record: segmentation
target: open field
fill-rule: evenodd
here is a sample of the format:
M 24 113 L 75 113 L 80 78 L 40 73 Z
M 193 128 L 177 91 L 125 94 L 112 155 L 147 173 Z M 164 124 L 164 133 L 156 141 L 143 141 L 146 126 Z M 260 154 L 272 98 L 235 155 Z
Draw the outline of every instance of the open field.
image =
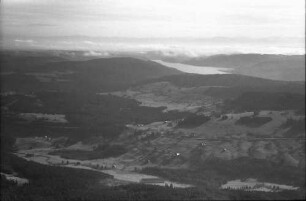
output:
M 93 160 L 87 161 L 71 160 L 67 160 L 63 158 L 56 156 L 47 154 L 50 149 L 33 149 L 30 151 L 23 151 L 16 153 L 16 155 L 23 158 L 27 160 L 34 161 L 42 164 L 60 166 L 65 167 L 85 169 L 89 170 L 98 171 L 114 176 L 114 179 L 119 181 L 133 183 L 141 183 L 142 179 L 154 178 L 158 178 L 158 177 L 150 175 L 143 174 L 126 171 L 118 169 L 116 168 L 122 168 L 122 166 L 114 166 L 115 162 L 114 160 Z M 164 186 L 166 185 L 170 186 L 171 184 L 176 188 L 187 188 L 192 186 L 187 184 L 183 184 L 166 180 L 161 183 L 149 183 L 152 185 L 157 185 Z M 102 170 L 96 167 L 103 167 L 107 170 Z
M 263 182 L 259 182 L 255 179 L 252 179 L 250 178 L 244 181 L 238 180 L 229 181 L 225 184 L 221 186 L 222 189 L 226 189 L 237 190 L 237 189 L 249 191 L 261 191 L 270 192 L 286 190 L 296 190 L 299 188 L 287 185 L 281 185 L 273 183 Z
M 3 175 L 7 180 L 16 182 L 18 186 L 19 185 L 23 185 L 29 183 L 29 180 L 24 178 L 19 177 L 12 174 L 8 174 L 0 172 L 2 173 L 0 173 L 2 177 Z
M 302 132 L 296 136 L 287 136 L 288 128 L 281 128 L 287 118 L 302 118 L 289 111 L 285 114 L 277 111 L 261 111 L 258 116 L 270 117 L 273 120 L 259 127 L 251 127 L 234 124 L 239 118 L 251 115 L 253 113 L 230 114 L 225 114 L 229 117 L 223 121 L 222 118 L 212 118 L 207 122 L 197 127 L 191 128 L 177 128 L 177 121 L 172 121 L 156 122 L 148 124 L 128 124 L 123 132 L 119 135 L 118 139 L 111 141 L 114 145 L 118 144 L 128 151 L 110 160 L 113 162 L 124 167 L 154 164 L 159 165 L 188 167 L 189 163 L 188 157 L 195 156 L 204 161 L 212 157 L 228 160 L 244 157 L 272 160 L 276 162 L 282 162 L 288 165 L 298 166 L 304 163 L 304 159 L 303 154 L 305 137 Z M 102 141 L 97 139 L 94 143 L 77 142 L 66 147 L 56 149 L 57 139 L 31 138 L 18 138 L 16 144 L 17 147 L 22 150 L 32 147 L 33 149 L 45 147 L 55 149 L 50 151 L 58 150 L 59 155 L 68 150 L 73 160 L 73 153 L 78 154 L 79 151 L 92 152 Z M 105 159 L 106 161 L 111 159 Z
M 66 123 L 68 122 L 65 117 L 65 115 L 61 114 L 51 114 L 33 113 L 20 113 L 19 116 L 21 118 L 30 121 L 37 120 L 41 120 L 49 122 L 60 123 Z
M 255 115 L 252 113 L 234 113 L 224 114 L 229 118 L 215 117 L 211 116 L 210 120 L 197 127 L 192 128 L 177 128 L 177 121 L 167 121 L 155 122 L 148 124 L 127 124 L 124 131 L 115 139 L 110 144 L 115 145 L 119 144 L 125 148 L 127 152 L 115 157 L 111 157 L 92 159 L 80 158 L 79 153 L 81 151 L 89 153 L 94 153 L 98 145 L 105 142 L 98 139 L 85 142 L 81 141 L 65 146 L 64 141 L 57 138 L 45 137 L 39 137 L 17 138 L 15 145 L 17 149 L 17 155 L 26 159 L 43 164 L 77 168 L 82 168 L 100 171 L 114 176 L 115 180 L 121 180 L 124 182 L 135 182 L 139 183 L 143 178 L 156 178 L 156 176 L 141 174 L 134 172 L 144 168 L 153 167 L 173 169 L 190 169 L 198 167 L 212 159 L 217 159 L 227 161 L 233 161 L 244 157 L 261 160 L 271 161 L 282 166 L 286 166 L 294 168 L 305 168 L 305 143 L 305 137 L 303 133 L 294 137 L 283 136 L 289 129 L 281 127 L 288 118 L 300 119 L 304 116 L 298 116 L 292 111 L 281 112 L 279 111 L 260 111 L 257 115 L 260 117 L 269 117 L 273 120 L 259 127 L 251 127 L 234 124 L 241 118 Z M 155 185 L 163 185 L 172 183 L 176 187 L 187 187 L 189 186 L 178 182 L 165 180 L 162 184 L 158 183 Z M 63 156 L 69 150 L 69 159 Z M 114 185 L 119 184 L 115 182 Z
M 109 93 L 100 93 L 101 95 L 110 94 L 122 97 L 126 97 L 137 100 L 141 103 L 141 106 L 156 107 L 166 107 L 163 112 L 174 110 L 180 111 L 199 112 L 210 112 L 216 109 L 216 105 L 221 103 L 221 100 L 204 94 L 205 91 L 212 87 L 223 87 L 221 86 L 214 86 L 192 87 L 188 88 L 178 87 L 168 82 L 155 82 L 157 83 L 148 84 L 133 88 L 131 88 L 125 91 L 121 91 Z

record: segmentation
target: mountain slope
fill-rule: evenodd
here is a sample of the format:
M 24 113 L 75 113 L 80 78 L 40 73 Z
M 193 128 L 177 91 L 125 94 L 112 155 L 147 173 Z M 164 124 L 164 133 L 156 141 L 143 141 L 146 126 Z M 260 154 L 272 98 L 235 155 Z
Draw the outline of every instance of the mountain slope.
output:
M 276 80 L 295 81 L 300 81 L 305 80 L 305 55 L 273 55 L 263 54 L 265 55 L 257 54 L 236 54 L 234 55 L 216 55 L 207 57 L 203 57 L 191 59 L 184 61 L 183 63 L 192 65 L 201 66 L 223 67 L 234 68 L 234 73 L 242 74 L 247 75 Z
M 254 87 L 270 85 L 278 85 L 284 83 L 290 83 L 288 82 L 276 81 L 259 78 L 249 76 L 245 76 L 236 74 L 221 74 L 209 75 L 189 74 L 181 74 L 183 75 L 168 76 L 160 79 L 165 81 L 167 80 L 179 86 L 191 87 L 202 86 L 225 86 L 229 87 L 238 86 L 252 86 Z
M 73 61 L 53 62 L 49 62 L 45 64 L 38 63 L 40 64 L 33 63 L 32 67 L 26 68 L 27 64 L 24 68 L 18 64 L 14 65 L 11 69 L 6 69 L 9 74 L 3 75 L 2 73 L 3 89 L 8 90 L 25 90 L 29 91 L 44 90 L 70 90 L 101 91 L 105 91 L 116 90 L 124 88 L 143 80 L 181 73 L 180 71 L 166 67 L 151 61 L 148 61 L 131 58 L 110 58 L 106 59 L 98 59 L 86 61 Z
M 160 81 L 167 81 L 172 83 L 180 87 L 189 87 L 212 86 L 220 86 L 228 88 L 246 88 L 249 90 L 275 91 L 304 93 L 305 86 L 305 82 L 300 82 L 278 81 L 272 80 L 254 77 L 242 75 L 234 74 L 223 74 L 209 75 L 187 74 L 176 75 L 167 76 L 157 79 Z

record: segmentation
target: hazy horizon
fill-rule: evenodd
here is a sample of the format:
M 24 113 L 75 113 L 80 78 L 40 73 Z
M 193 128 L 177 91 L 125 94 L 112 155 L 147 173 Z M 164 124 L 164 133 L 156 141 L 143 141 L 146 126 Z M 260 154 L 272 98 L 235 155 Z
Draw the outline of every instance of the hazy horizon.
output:
M 229 1 L 225 0 L 208 1 L 198 0 L 187 1 L 179 0 L 144 0 L 134 0 L 130 1 L 116 0 L 92 0 L 88 1 L 70 0 L 65 1 L 53 0 L 3 0 L 1 7 L 1 45 L 3 49 L 27 49 L 31 50 L 40 49 L 52 50 L 56 49 L 63 50 L 84 50 L 103 55 L 118 51 L 140 53 L 152 51 L 158 51 L 167 56 L 183 55 L 192 57 L 215 54 L 250 53 L 269 54 L 305 54 L 305 21 L 304 0 L 289 1 L 263 0 L 254 1 L 236 0 Z

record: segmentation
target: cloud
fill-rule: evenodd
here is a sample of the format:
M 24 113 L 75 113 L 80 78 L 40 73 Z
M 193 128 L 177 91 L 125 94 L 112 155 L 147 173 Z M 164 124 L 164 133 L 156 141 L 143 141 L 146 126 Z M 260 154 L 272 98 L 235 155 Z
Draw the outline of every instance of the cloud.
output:
M 33 43 L 36 41 L 29 39 L 25 40 L 21 39 L 15 39 L 14 41 L 18 43 Z
M 181 52 L 192 55 L 220 48 L 230 49 L 232 44 L 248 45 L 250 49 L 258 47 L 260 43 L 263 50 L 267 47 L 264 43 L 272 43 L 275 47 L 299 45 L 282 39 L 276 41 L 276 37 L 300 37 L 305 38 L 304 0 L 258 0 L 254 1 L 236 0 L 216 0 L 212 1 L 196 0 L 113 0 L 69 0 L 65 1 L 55 0 L 4 0 L 1 9 L 1 30 L 3 38 L 10 38 L 10 44 L 29 47 L 38 46 L 45 48 L 74 49 L 100 51 L 141 51 L 160 50 L 169 55 Z M 261 39 L 269 36 L 273 41 Z M 238 45 L 234 47 L 238 50 L 242 47 Z M 96 51 L 91 54 L 98 54 Z
M 253 1 L 237 0 L 216 0 L 212 1 L 196 0 L 128 0 L 89 0 L 85 1 L 79 0 L 62 1 L 58 0 L 4 0 L 3 13 L 2 17 L 7 21 L 11 19 L 16 21 L 16 24 L 30 25 L 10 28 L 10 24 L 5 23 L 3 27 L 4 32 L 17 33 L 21 33 L 35 36 L 48 35 L 71 35 L 76 33 L 82 35 L 100 36 L 137 37 L 150 37 L 154 36 L 161 37 L 197 37 L 202 36 L 206 37 L 221 36 L 247 36 L 252 35 L 256 37 L 284 35 L 285 36 L 304 36 L 304 0 L 260 0 Z
M 56 24 L 44 23 L 30 23 L 32 24 L 28 24 L 28 26 L 35 27 L 49 27 L 58 26 Z
M 96 45 L 96 43 L 91 41 L 83 41 L 83 43 L 90 45 Z
M 82 55 L 87 56 L 98 56 L 107 57 L 111 55 L 107 52 L 103 52 L 93 51 L 89 51 L 87 52 L 86 52 Z

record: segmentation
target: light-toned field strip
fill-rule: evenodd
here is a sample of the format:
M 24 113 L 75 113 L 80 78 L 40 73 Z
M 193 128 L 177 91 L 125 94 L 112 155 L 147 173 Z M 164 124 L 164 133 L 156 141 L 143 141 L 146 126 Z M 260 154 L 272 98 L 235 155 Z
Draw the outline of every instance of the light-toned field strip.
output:
M 64 114 L 51 114 L 35 113 L 20 113 L 18 116 L 21 118 L 28 120 L 33 120 L 40 119 L 51 122 L 62 123 L 67 123 L 68 121 L 66 119 Z
M 14 181 L 17 182 L 18 185 L 22 185 L 30 182 L 29 181 L 29 180 L 24 178 L 18 177 L 14 175 L 10 174 L 3 173 L 1 172 L 0 174 L 6 177 L 6 179 L 10 181 Z
M 118 169 L 98 170 L 88 166 L 90 164 L 87 162 L 85 162 L 77 160 L 68 160 L 69 164 L 62 165 L 62 161 L 67 161 L 67 159 L 62 158 L 58 156 L 50 155 L 45 151 L 49 149 L 44 150 L 40 149 L 38 154 L 34 154 L 34 155 L 30 157 L 26 157 L 26 156 L 29 152 L 26 150 L 20 150 L 20 151 L 16 153 L 16 155 L 25 159 L 29 161 L 31 161 L 47 165 L 60 165 L 64 167 L 75 168 L 84 169 L 101 172 L 107 174 L 114 176 L 114 180 L 115 179 L 127 182 L 136 183 L 140 183 L 142 179 L 151 178 L 158 178 L 160 177 L 150 175 L 131 172 L 127 171 L 123 171 Z M 187 184 L 183 184 L 175 182 L 164 180 L 164 182 L 162 183 L 149 183 L 152 185 L 156 185 L 163 186 L 172 184 L 174 188 L 185 188 L 192 187 L 192 185 Z M 74 165 L 70 163 L 77 163 L 78 161 L 81 165 Z M 29 153 L 35 153 L 34 149 Z M 94 166 L 93 164 L 90 165 Z
M 235 180 L 229 181 L 225 184 L 221 186 L 221 189 L 227 189 L 236 190 L 241 189 L 239 190 L 254 191 L 258 191 L 273 192 L 277 192 L 283 190 L 298 190 L 298 187 L 288 186 L 290 185 L 284 185 L 272 183 L 264 182 L 260 182 L 255 179 L 250 178 L 245 181 L 237 180 Z

